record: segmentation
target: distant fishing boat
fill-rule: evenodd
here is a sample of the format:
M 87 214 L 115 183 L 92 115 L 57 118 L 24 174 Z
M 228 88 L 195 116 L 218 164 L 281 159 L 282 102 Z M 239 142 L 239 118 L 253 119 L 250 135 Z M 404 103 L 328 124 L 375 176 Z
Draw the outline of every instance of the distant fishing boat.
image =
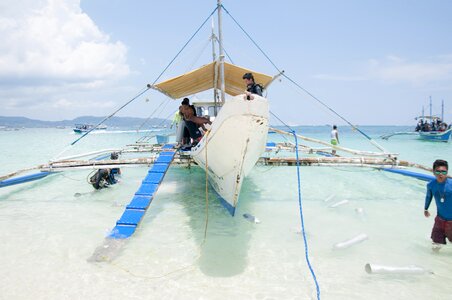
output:
M 381 136 L 382 139 L 388 139 L 393 136 L 400 135 L 415 135 L 421 140 L 439 142 L 448 142 L 452 133 L 452 129 L 450 125 L 448 126 L 444 121 L 444 101 L 442 101 L 442 116 L 440 117 L 432 115 L 432 104 L 430 98 L 430 115 L 424 115 L 424 108 L 422 108 L 422 115 L 414 119 L 419 121 L 416 126 L 414 131 L 400 132 L 395 132 L 385 135 Z
M 414 119 L 419 120 L 417 125 L 415 131 L 419 133 L 419 138 L 423 140 L 430 141 L 448 142 L 451 136 L 452 130 L 444 121 L 444 101 L 442 101 L 442 110 L 441 117 L 435 116 L 432 113 L 432 101 L 430 96 L 430 115 L 425 117 L 424 112 L 424 107 L 422 110 L 422 115 Z
M 73 131 L 76 133 L 84 133 L 93 130 L 106 130 L 108 126 L 104 125 L 100 125 L 96 126 L 92 124 L 75 124 L 75 128 L 73 128 Z

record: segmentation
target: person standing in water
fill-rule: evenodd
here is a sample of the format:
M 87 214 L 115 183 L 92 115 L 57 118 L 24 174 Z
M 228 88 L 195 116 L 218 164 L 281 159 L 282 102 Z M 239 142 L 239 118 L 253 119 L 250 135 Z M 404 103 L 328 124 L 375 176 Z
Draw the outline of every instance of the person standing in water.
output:
M 339 144 L 339 140 L 337 126 L 335 125 L 333 125 L 333 128 L 331 132 L 331 144 L 334 146 Z M 332 152 L 333 155 L 336 155 L 336 150 L 333 149 Z
M 450 243 L 452 240 L 452 181 L 447 178 L 448 170 L 448 161 L 437 159 L 433 165 L 433 173 L 436 178 L 427 184 L 427 190 L 425 199 L 424 214 L 425 217 L 430 217 L 430 213 L 428 210 L 433 197 L 434 197 L 437 209 L 437 213 L 431 235 L 432 243 L 433 241 L 432 250 L 438 252 L 442 245 L 446 244 L 446 236 Z

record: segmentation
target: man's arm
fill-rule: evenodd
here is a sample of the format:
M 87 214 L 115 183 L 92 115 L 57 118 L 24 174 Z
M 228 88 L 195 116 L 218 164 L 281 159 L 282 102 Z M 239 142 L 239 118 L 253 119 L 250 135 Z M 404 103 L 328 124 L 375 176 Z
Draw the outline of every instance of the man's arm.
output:
M 424 212 L 424 216 L 429 218 L 430 214 L 428 210 L 428 209 L 431 203 L 431 201 L 433 197 L 432 189 L 427 184 L 427 191 L 425 199 Z

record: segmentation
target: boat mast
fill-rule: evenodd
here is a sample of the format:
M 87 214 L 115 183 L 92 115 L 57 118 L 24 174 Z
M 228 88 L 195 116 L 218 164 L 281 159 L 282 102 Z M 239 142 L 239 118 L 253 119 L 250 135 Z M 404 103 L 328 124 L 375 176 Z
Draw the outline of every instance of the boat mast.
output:
M 441 117 L 441 121 L 444 122 L 444 101 L 442 98 L 442 106 Z
M 218 95 L 217 78 L 218 77 L 217 72 L 215 72 L 214 77 L 214 116 L 218 116 L 217 115 Z M 215 43 L 217 39 L 217 38 L 214 31 L 214 21 L 212 17 L 212 33 L 211 37 L 212 45 L 212 53 L 213 61 L 217 60 L 216 59 Z
M 221 98 L 221 102 L 225 102 L 225 88 L 224 67 L 224 59 L 223 46 L 222 39 L 223 41 L 222 34 L 222 20 L 221 13 L 222 7 L 221 0 L 217 0 L 218 14 L 218 19 L 219 47 L 219 58 L 220 66 L 219 64 L 220 70 L 220 78 Z
M 430 105 L 429 103 L 430 111 L 430 117 L 433 117 L 432 112 L 432 100 L 430 95 L 429 99 L 430 97 Z

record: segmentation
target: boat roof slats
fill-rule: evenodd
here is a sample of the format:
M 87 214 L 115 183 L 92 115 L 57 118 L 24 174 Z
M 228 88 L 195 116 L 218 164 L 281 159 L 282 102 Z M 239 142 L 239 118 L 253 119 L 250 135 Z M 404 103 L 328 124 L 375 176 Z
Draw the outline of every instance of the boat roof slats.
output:
M 136 229 L 136 225 L 132 226 L 128 225 L 116 225 L 111 232 L 108 237 L 110 238 L 117 239 L 122 239 L 130 237 L 134 233 Z
M 152 200 L 152 197 L 150 196 L 134 196 L 132 200 L 126 207 L 128 209 L 137 209 L 146 210 L 149 206 Z
M 164 173 L 154 172 L 149 172 L 148 174 L 143 181 L 143 183 L 159 184 L 162 180 L 164 176 Z
M 119 225 L 138 225 L 145 212 L 144 210 L 128 209 L 126 209 L 121 217 L 117 222 L 116 224 Z
M 178 99 L 187 96 L 221 86 L 220 85 L 219 77 L 215 85 L 215 68 L 217 67 L 216 62 L 212 62 L 197 69 L 179 76 L 167 80 L 154 85 L 153 88 L 165 94 L 174 99 Z M 245 90 L 245 86 L 242 77 L 246 73 L 253 73 L 256 83 L 262 84 L 265 88 L 272 80 L 272 76 L 261 73 L 225 62 L 224 64 L 225 84 L 225 92 L 232 96 L 243 94 Z

